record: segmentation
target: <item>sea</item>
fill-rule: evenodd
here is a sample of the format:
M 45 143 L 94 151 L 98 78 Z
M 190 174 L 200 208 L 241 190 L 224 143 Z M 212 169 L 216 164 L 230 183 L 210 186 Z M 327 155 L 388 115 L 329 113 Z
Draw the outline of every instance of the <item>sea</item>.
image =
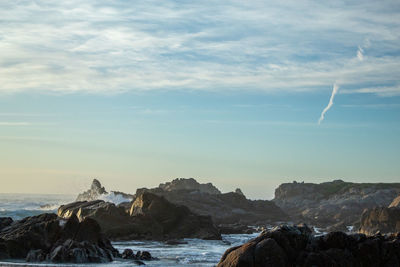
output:
M 257 236 L 259 233 L 248 234 L 223 235 L 221 240 L 182 239 L 182 241 L 187 244 L 169 245 L 162 242 L 152 241 L 141 241 L 135 240 L 119 242 L 113 242 L 114 247 L 121 252 L 128 247 L 134 251 L 148 251 L 159 260 L 145 262 L 146 266 L 215 266 L 219 261 L 224 252 L 230 247 L 240 245 Z M 15 221 L 28 216 L 32 216 L 44 213 L 56 213 L 57 209 L 60 205 L 73 202 L 77 196 L 71 195 L 37 194 L 0 194 L 0 217 L 12 217 Z M 113 262 L 105 264 L 51 264 L 47 263 L 39 264 L 33 264 L 22 261 L 14 260 L 0 261 L 0 266 L 55 266 L 59 267 L 64 266 L 111 266 L 115 267 L 124 266 L 136 266 L 131 261 L 117 260 Z M 117 204 L 125 200 L 111 194 L 104 196 L 104 199 Z

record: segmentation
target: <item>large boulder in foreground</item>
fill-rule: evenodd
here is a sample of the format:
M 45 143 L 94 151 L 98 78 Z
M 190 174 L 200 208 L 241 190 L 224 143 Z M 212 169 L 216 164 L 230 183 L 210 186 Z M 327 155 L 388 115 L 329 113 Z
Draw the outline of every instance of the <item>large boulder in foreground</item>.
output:
M 87 202 L 76 202 L 61 206 L 58 210 L 58 216 L 64 218 L 68 218 L 72 215 L 76 215 L 80 221 L 86 218 L 91 218 L 97 221 L 102 228 L 105 235 L 112 240 L 127 240 L 138 239 L 163 240 L 185 238 L 218 239 L 222 239 L 218 230 L 214 225 L 210 217 L 197 215 L 190 211 L 188 208 L 170 203 L 166 199 L 150 193 L 144 193 L 137 196 L 134 202 L 130 204 L 128 212 L 125 205 L 117 206 L 115 204 L 99 200 Z
M 219 262 L 218 267 L 254 267 L 269 266 L 273 267 L 278 266 L 286 267 L 299 266 L 333 266 L 365 266 L 400 266 L 400 235 L 382 236 L 383 235 L 371 236 L 367 236 L 363 234 L 348 235 L 342 232 L 334 232 L 321 236 L 316 237 L 311 234 L 311 230 L 304 225 L 300 226 L 283 226 L 277 227 L 270 231 L 263 232 L 260 236 L 248 242 L 241 246 L 231 248 L 226 251 Z
M 14 222 L 0 231 L 0 254 L 2 258 L 25 259 L 32 262 L 42 261 L 80 263 L 93 263 L 110 262 L 115 257 L 119 255 L 118 251 L 114 249 L 109 240 L 102 235 L 100 225 L 93 219 L 87 218 L 80 222 L 75 215 L 71 216 L 68 220 L 59 219 L 56 214 L 42 214 L 37 216 L 27 217 L 19 221 Z
M 388 208 L 384 207 L 378 207 L 374 208 L 365 210 L 361 217 L 360 223 L 360 227 L 359 231 L 364 234 L 371 235 L 379 232 L 383 234 L 393 233 L 400 232 L 400 208 L 392 207 Z

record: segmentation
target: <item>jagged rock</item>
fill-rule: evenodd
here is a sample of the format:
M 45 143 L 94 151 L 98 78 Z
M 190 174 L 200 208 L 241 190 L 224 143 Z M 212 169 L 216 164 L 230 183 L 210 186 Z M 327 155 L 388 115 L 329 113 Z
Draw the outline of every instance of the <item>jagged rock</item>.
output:
M 169 239 L 191 238 L 214 239 L 220 239 L 221 237 L 218 230 L 214 225 L 210 217 L 197 215 L 191 212 L 188 208 L 170 203 L 166 199 L 150 193 L 143 193 L 132 203 L 128 214 L 124 207 L 118 207 L 113 204 L 99 200 L 88 202 L 76 202 L 61 206 L 58 211 L 58 215 L 63 218 L 69 218 L 73 213 L 81 220 L 87 218 L 91 218 L 97 221 L 103 230 L 104 234 L 109 238 L 115 240 L 146 239 L 164 240 Z
M 340 232 L 333 232 L 326 235 L 316 237 L 311 234 L 311 230 L 305 225 L 299 226 L 288 226 L 284 225 L 262 233 L 256 238 L 242 245 L 228 249 L 224 254 L 219 262 L 218 267 L 232 267 L 281 266 L 285 267 L 296 266 L 306 266 L 304 267 L 320 266 L 399 266 L 400 260 L 400 239 L 396 236 L 372 236 L 368 237 L 362 234 L 350 235 Z
M 400 232 L 400 208 L 392 207 L 388 208 L 384 207 L 376 207 L 378 208 L 366 209 L 361 217 L 360 223 L 360 227 L 359 232 L 363 233 L 367 235 L 372 235 L 378 232 L 382 234 L 393 233 Z
M 6 258 L 26 259 L 27 261 L 32 262 L 47 260 L 55 262 L 69 262 L 76 263 L 99 262 L 108 262 L 113 260 L 113 257 L 118 256 L 118 251 L 112 247 L 111 242 L 101 234 L 101 230 L 97 222 L 91 219 L 85 219 L 80 223 L 74 214 L 66 221 L 58 218 L 56 214 L 42 214 L 37 216 L 27 217 L 14 223 L 0 232 L 0 250 L 6 254 Z
M 111 202 L 120 203 L 128 200 L 130 201 L 135 198 L 134 197 L 133 195 L 117 191 L 110 191 L 110 193 L 109 194 L 97 179 L 93 179 L 90 189 L 78 195 L 76 201 L 92 201 L 101 199 L 107 201 Z
M 164 184 L 162 182 L 159 186 L 159 188 L 165 191 L 178 191 L 183 190 L 198 191 L 202 193 L 213 194 L 221 194 L 221 193 L 215 186 L 210 183 L 202 184 L 198 183 L 194 178 L 177 178 L 172 181 Z
M 92 182 L 90 189 L 78 195 L 76 201 L 89 201 L 96 200 L 98 199 L 100 195 L 107 194 L 107 192 L 104 187 L 102 187 L 100 182 L 96 179 L 95 178 Z
M 281 184 L 275 191 L 275 197 L 273 201 L 287 213 L 291 215 L 293 221 L 298 222 L 304 221 L 310 224 L 325 228 L 330 226 L 339 225 L 351 226 L 359 223 L 359 219 L 364 209 L 379 206 L 387 206 L 400 192 L 400 183 L 385 184 L 383 183 L 370 184 L 364 183 L 351 183 L 340 180 L 318 184 L 308 183 L 297 183 L 297 182 Z

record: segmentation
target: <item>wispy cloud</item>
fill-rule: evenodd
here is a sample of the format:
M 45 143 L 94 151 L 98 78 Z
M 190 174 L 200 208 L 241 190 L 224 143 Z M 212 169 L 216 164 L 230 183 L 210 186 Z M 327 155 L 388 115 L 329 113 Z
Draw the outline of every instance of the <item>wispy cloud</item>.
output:
M 0 92 L 41 91 L 63 92 L 115 93 L 136 90 L 255 90 L 271 92 L 282 91 L 305 91 L 324 90 L 338 77 L 342 77 L 340 85 L 347 88 L 357 87 L 361 84 L 372 84 L 376 86 L 399 83 L 400 74 L 400 57 L 398 49 L 400 41 L 400 23 L 397 19 L 400 9 L 395 1 L 326 4 L 319 1 L 286 1 L 282 3 L 261 1 L 243 2 L 231 0 L 218 2 L 205 0 L 200 2 L 164 1 L 119 1 L 107 2 L 96 0 L 49 3 L 43 0 L 33 1 L 4 1 L 0 3 L 0 50 Z M 350 63 L 354 47 L 366 38 L 377 41 L 376 52 L 369 54 L 366 61 L 363 52 L 364 45 L 357 50 L 357 57 L 365 63 L 342 76 L 343 66 Z M 315 36 L 319 37 L 316 43 Z
M 28 122 L 14 122 L 4 121 L 0 121 L 0 126 L 28 126 L 32 124 Z

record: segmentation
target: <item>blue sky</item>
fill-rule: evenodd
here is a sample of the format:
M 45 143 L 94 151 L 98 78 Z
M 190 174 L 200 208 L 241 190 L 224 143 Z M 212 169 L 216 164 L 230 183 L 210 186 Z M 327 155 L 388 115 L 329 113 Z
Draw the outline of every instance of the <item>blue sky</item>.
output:
M 400 118 L 400 4 L 396 1 L 337 1 L 330 3 L 315 1 L 197 1 L 92 1 L 53 2 L 45 1 L 1 1 L 0 6 L 0 173 L 1 192 L 74 193 L 87 187 L 93 177 L 98 177 L 108 188 L 132 192 L 138 187 L 153 186 L 176 177 L 194 177 L 203 182 L 211 181 L 225 192 L 240 187 L 251 198 L 271 198 L 275 187 L 280 183 L 294 180 L 316 182 L 338 179 L 361 182 L 399 182 Z M 322 111 L 327 106 L 335 83 L 339 89 L 322 123 L 317 124 Z

